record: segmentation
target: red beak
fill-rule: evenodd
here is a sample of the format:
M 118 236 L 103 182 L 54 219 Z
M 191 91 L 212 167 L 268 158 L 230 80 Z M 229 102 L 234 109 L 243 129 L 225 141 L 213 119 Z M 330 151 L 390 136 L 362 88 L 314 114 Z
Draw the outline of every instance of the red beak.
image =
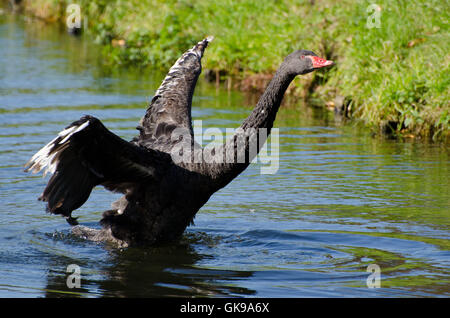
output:
M 311 58 L 313 64 L 313 68 L 315 69 L 324 67 L 332 65 L 334 65 L 334 62 L 329 60 L 324 59 L 316 56 L 311 56 L 310 54 L 309 58 Z

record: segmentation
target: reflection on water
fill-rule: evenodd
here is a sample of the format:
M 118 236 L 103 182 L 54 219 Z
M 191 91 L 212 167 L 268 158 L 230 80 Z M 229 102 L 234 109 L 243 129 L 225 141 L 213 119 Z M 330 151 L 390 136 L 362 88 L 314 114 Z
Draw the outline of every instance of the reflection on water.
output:
M 208 256 L 198 254 L 192 246 L 194 244 L 204 244 L 204 239 L 200 233 L 186 235 L 182 242 L 168 246 L 149 249 L 133 249 L 119 250 L 111 248 L 105 250 L 97 246 L 95 250 L 90 250 L 88 254 L 89 260 L 80 263 L 79 258 L 72 260 L 82 268 L 82 287 L 74 292 L 65 294 L 70 297 L 77 295 L 89 297 L 98 296 L 129 297 L 189 296 L 216 296 L 233 294 L 252 295 L 254 291 L 230 284 L 230 281 L 248 278 L 253 273 L 246 271 L 238 271 L 203 268 L 195 268 L 195 264 Z M 66 283 L 67 276 L 66 267 L 70 260 L 61 260 L 61 256 L 51 255 L 47 268 L 58 269 L 55 273 L 48 274 L 45 292 L 47 297 L 62 296 L 56 291 L 67 290 Z M 77 238 L 60 234 L 58 239 L 74 245 L 84 244 Z M 217 277 L 221 277 L 225 283 L 216 283 Z M 94 265 L 91 258 L 94 254 L 97 260 Z
M 260 164 L 254 164 L 229 186 L 215 194 L 203 208 L 180 242 L 156 248 L 117 249 L 71 236 L 69 227 L 63 219 L 45 214 L 43 204 L 36 200 L 48 180 L 22 172 L 22 167 L 29 157 L 71 122 L 87 113 L 100 118 L 108 128 L 128 140 L 138 133 L 134 128 L 145 111 L 145 107 L 164 75 L 137 69 L 109 69 L 102 67 L 98 47 L 82 38 L 70 37 L 54 27 L 4 13 L 0 17 L 0 217 L 0 296 L 50 297 L 151 296 L 240 296 L 281 297 L 401 296 L 450 295 L 449 192 L 449 168 L 448 149 L 444 146 L 373 138 L 358 128 L 336 124 L 332 116 L 311 108 L 296 109 L 286 102 L 275 123 L 280 129 L 280 168 L 275 175 L 260 175 Z M 203 120 L 203 127 L 237 127 L 250 111 L 247 100 L 238 92 L 225 92 L 200 80 L 194 100 L 193 118 Z M 85 205 L 74 213 L 84 225 L 96 227 L 101 214 L 117 196 L 98 187 Z M 370 263 L 381 267 L 381 289 L 368 289 L 366 283 L 369 273 L 365 271 Z M 81 268 L 81 288 L 69 289 L 66 283 L 70 263 Z

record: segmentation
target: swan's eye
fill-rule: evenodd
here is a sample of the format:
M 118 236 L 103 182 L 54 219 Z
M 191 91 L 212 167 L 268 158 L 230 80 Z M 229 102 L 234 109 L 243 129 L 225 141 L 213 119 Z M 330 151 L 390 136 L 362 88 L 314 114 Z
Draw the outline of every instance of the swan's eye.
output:
M 304 59 L 306 57 L 303 55 L 302 54 L 301 59 Z

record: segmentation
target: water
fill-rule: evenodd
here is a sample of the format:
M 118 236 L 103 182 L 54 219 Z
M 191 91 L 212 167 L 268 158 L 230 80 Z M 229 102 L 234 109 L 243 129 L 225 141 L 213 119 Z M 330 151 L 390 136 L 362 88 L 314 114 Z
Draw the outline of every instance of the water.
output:
M 69 36 L 57 28 L 3 12 L 0 16 L 0 201 L 0 297 L 59 297 L 146 296 L 331 297 L 375 297 L 450 296 L 450 273 L 449 228 L 450 220 L 448 148 L 441 145 L 373 138 L 366 131 L 336 123 L 332 116 L 310 108 L 296 110 L 286 102 L 275 123 L 280 129 L 280 167 L 276 174 L 260 175 L 261 163 L 253 165 L 227 187 L 216 193 L 197 215 L 194 226 L 190 226 L 180 242 L 156 248 L 138 248 L 118 249 L 74 237 L 64 219 L 46 214 L 43 203 L 36 200 L 49 179 L 22 172 L 24 163 L 64 127 L 84 114 L 91 114 L 101 119 L 109 129 L 128 140 L 137 134 L 135 127 L 145 110 L 146 105 L 165 74 L 135 69 L 112 70 L 102 65 L 99 48 L 89 41 Z M 201 80 L 194 99 L 193 118 L 203 120 L 203 127 L 237 127 L 250 112 L 249 101 L 239 93 L 219 90 Z M 84 225 L 96 227 L 102 213 L 117 196 L 97 187 L 87 203 L 74 213 Z M 81 288 L 67 288 L 67 266 L 77 264 L 81 272 Z M 381 271 L 381 288 L 367 288 L 367 280 L 371 272 L 366 271 L 370 264 L 377 264 Z

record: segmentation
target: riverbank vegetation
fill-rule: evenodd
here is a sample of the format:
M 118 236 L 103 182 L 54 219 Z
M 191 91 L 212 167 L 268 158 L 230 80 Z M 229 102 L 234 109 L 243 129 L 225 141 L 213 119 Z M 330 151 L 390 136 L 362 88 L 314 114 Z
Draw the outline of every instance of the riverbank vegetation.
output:
M 248 90 L 261 90 L 284 57 L 296 49 L 310 49 L 322 57 L 336 61 L 336 66 L 325 72 L 316 72 L 297 80 L 289 93 L 315 106 L 328 108 L 345 117 L 361 120 L 378 132 L 413 138 L 426 138 L 448 141 L 450 120 L 449 94 L 450 78 L 449 74 L 450 48 L 448 0 L 417 1 L 404 1 L 377 0 L 375 6 L 372 1 L 346 0 L 261 1 L 257 0 L 191 1 L 130 0 L 126 1 L 78 0 L 84 32 L 101 44 L 105 62 L 112 65 L 135 65 L 168 69 L 182 52 L 206 35 L 215 35 L 215 40 L 208 50 L 204 62 L 204 72 L 210 79 L 228 86 Z M 49 21 L 65 22 L 68 14 L 65 9 L 73 0 L 22 0 L 24 12 Z

